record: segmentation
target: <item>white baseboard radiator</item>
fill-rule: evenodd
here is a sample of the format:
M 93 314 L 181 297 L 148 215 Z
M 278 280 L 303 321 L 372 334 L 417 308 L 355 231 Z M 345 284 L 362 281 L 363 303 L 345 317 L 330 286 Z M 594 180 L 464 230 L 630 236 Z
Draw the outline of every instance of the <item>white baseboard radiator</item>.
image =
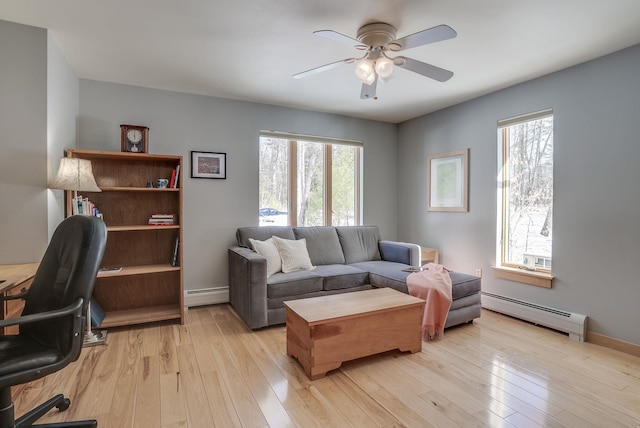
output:
M 481 295 L 482 303 L 482 307 L 491 310 L 521 319 L 569 334 L 571 339 L 581 342 L 585 340 L 587 328 L 587 316 L 582 314 L 572 313 L 511 298 L 482 291 Z
M 191 307 L 208 305 L 229 302 L 229 290 L 227 286 L 222 287 L 217 287 L 187 290 L 185 291 L 184 302 L 185 307 Z

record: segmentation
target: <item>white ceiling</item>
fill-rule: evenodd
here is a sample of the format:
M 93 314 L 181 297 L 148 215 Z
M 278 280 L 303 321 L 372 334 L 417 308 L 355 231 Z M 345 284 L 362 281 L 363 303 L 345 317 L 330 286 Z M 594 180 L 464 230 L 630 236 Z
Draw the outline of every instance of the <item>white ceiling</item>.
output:
M 314 110 L 397 123 L 640 43 L 640 1 L 634 0 L 218 0 L 1 0 L 0 19 L 49 29 L 78 77 L 82 78 Z M 363 24 L 381 21 L 396 26 L 398 38 L 441 24 L 447 24 L 458 32 L 457 38 L 404 51 L 404 55 L 453 71 L 455 75 L 447 82 L 441 83 L 402 69 L 396 70 L 393 80 L 378 85 L 378 100 L 360 100 L 360 84 L 353 71 L 354 65 L 346 65 L 300 80 L 293 79 L 292 74 L 359 54 L 354 48 L 313 35 L 316 30 L 331 29 L 354 38 L 359 27 Z

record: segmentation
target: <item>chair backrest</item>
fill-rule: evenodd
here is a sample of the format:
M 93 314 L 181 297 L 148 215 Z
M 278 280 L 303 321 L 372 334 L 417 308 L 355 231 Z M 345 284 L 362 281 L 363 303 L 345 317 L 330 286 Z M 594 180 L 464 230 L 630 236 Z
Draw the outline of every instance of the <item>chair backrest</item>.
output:
M 96 217 L 74 215 L 62 221 L 56 229 L 36 273 L 29 291 L 25 297 L 25 305 L 22 315 L 26 315 L 59 309 L 71 304 L 81 296 L 83 300 L 83 317 L 86 323 L 87 307 L 91 297 L 97 274 L 101 264 L 106 244 L 106 227 L 103 221 Z M 82 338 L 73 338 L 73 317 L 65 317 L 52 320 L 25 324 L 20 327 L 20 334 L 29 336 L 41 344 L 59 349 L 64 356 L 73 351 L 78 354 L 72 357 L 72 361 L 78 358 L 81 348 Z

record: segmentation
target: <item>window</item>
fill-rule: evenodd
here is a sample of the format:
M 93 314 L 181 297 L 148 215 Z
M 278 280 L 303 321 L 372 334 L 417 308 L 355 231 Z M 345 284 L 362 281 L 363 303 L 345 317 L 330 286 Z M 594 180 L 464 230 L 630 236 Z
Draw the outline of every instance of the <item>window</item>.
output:
M 499 162 L 501 169 L 498 179 L 501 183 L 499 187 L 498 226 L 499 253 L 497 257 L 503 267 L 550 273 L 552 261 L 553 176 L 553 114 L 551 109 L 498 122 Z
M 260 134 L 259 225 L 319 226 L 324 225 L 360 225 L 360 168 L 362 144 L 358 142 L 269 132 L 264 131 Z

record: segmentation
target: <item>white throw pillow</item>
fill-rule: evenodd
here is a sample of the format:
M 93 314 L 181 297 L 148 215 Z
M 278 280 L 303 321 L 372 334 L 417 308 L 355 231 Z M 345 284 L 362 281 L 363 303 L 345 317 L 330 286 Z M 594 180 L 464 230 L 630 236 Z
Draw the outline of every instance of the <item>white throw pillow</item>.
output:
M 282 272 L 286 273 L 301 270 L 311 270 L 316 268 L 311 263 L 306 244 L 306 239 L 292 240 L 283 239 L 273 235 L 272 239 L 279 252 L 282 264 Z
M 282 266 L 281 261 L 280 255 L 278 250 L 274 243 L 272 237 L 264 241 L 260 241 L 250 238 L 249 239 L 255 251 L 266 258 L 267 268 L 267 276 L 269 277 L 274 274 L 281 271 Z

